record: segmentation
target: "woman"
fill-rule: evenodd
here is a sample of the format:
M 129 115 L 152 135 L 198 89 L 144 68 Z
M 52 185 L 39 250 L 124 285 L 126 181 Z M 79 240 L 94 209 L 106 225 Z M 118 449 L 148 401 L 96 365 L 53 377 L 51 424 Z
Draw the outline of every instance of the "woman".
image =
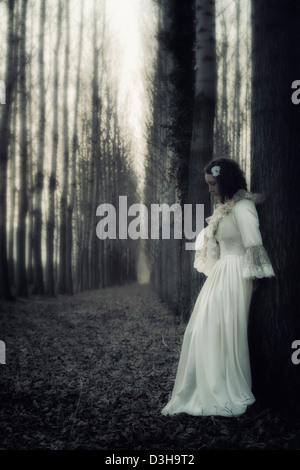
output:
M 259 278 L 275 276 L 267 253 L 262 244 L 258 217 L 255 205 L 263 201 L 263 196 L 248 192 L 244 174 L 235 160 L 222 158 L 210 162 L 205 168 L 205 179 L 211 193 L 220 201 L 212 216 L 207 219 L 208 225 L 197 237 L 194 267 L 205 274 L 207 278 L 196 301 L 192 315 L 186 328 L 174 388 L 169 403 L 161 410 L 164 415 L 184 412 L 194 416 L 201 415 L 238 416 L 246 411 L 247 407 L 256 401 L 251 389 L 251 377 L 247 333 L 248 316 L 254 281 Z

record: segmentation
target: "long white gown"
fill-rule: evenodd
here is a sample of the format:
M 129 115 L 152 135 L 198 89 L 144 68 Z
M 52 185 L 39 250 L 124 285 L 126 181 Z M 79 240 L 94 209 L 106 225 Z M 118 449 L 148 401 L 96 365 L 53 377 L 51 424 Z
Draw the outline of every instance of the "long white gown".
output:
M 263 246 L 255 203 L 255 195 L 240 190 L 230 202 L 218 205 L 212 217 L 208 218 L 209 224 L 199 235 L 196 242 L 196 250 L 194 267 L 208 276 L 197 299 L 184 335 L 181 353 L 173 391 L 170 400 L 162 411 L 163 415 L 185 413 L 196 416 L 201 415 L 217 415 L 230 417 L 239 415 L 245 412 L 248 406 L 255 402 L 255 398 L 251 390 L 252 386 L 247 333 L 248 315 L 253 288 L 253 278 L 274 277 L 274 272 L 267 253 Z

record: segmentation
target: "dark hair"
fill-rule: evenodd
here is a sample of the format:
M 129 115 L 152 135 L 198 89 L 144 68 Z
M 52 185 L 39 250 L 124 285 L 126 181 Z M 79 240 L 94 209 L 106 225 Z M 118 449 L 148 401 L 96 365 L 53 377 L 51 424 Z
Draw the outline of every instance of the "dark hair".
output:
M 236 192 L 240 189 L 243 189 L 247 191 L 247 185 L 244 173 L 241 169 L 239 165 L 235 160 L 228 158 L 219 158 L 213 160 L 205 166 L 204 171 L 207 174 L 212 174 L 211 169 L 215 166 L 220 166 L 220 174 L 216 178 L 219 188 L 222 203 L 224 203 L 226 198 L 231 199 Z

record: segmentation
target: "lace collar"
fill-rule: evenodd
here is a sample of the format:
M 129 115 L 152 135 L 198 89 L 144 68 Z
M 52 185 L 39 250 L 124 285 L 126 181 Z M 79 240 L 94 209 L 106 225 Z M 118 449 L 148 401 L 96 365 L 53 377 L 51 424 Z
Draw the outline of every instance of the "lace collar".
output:
M 207 232 L 208 237 L 214 236 L 217 230 L 220 220 L 226 215 L 230 213 L 237 202 L 243 199 L 247 199 L 253 201 L 254 204 L 260 204 L 264 202 L 265 198 L 264 194 L 256 193 L 249 192 L 243 189 L 241 189 L 236 192 L 232 198 L 224 203 L 219 203 L 216 207 L 214 212 L 212 216 L 206 218 L 206 222 L 208 223 Z

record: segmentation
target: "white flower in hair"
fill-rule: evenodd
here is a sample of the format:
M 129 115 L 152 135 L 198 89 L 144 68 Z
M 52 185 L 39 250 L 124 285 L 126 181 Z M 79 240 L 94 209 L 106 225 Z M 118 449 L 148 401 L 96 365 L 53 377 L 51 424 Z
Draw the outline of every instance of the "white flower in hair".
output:
M 220 166 L 215 166 L 211 168 L 211 172 L 214 177 L 216 177 L 220 175 Z

